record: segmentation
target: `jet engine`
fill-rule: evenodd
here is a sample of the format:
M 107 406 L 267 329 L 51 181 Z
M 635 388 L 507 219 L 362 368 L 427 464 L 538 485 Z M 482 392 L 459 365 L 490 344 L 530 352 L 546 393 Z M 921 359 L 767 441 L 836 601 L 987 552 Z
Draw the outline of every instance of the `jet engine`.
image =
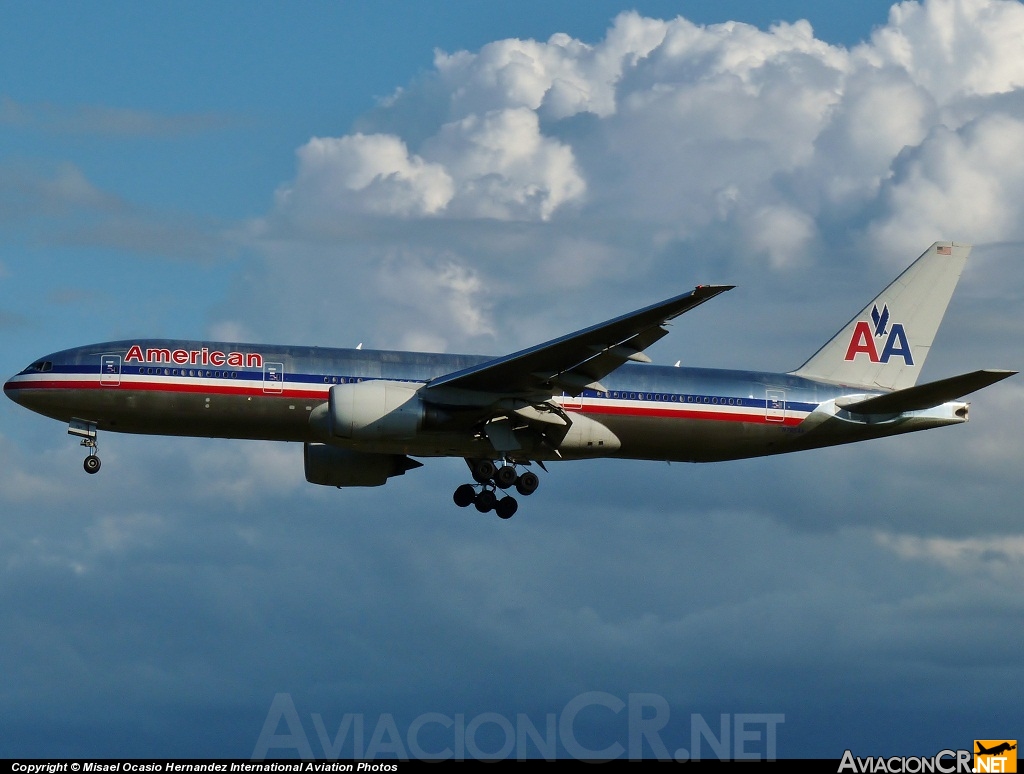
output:
M 358 440 L 372 440 L 412 438 L 421 427 L 426 415 L 426 409 L 418 394 L 415 386 L 406 383 L 381 380 L 372 380 L 351 384 L 334 385 L 330 390 L 326 419 L 329 434 L 334 437 Z
M 305 475 L 308 482 L 321 485 L 340 487 L 370 487 L 384 485 L 389 477 L 400 475 L 411 469 L 422 466 L 423 464 L 404 455 L 379 454 L 358 452 L 323 444 L 304 443 L 304 463 Z

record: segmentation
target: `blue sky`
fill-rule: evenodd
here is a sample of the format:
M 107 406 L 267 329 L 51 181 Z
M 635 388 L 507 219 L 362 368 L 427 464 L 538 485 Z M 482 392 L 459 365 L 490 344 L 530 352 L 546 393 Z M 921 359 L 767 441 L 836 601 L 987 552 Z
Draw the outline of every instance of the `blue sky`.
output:
M 94 341 L 145 335 L 504 354 L 710 281 L 739 287 L 684 319 L 650 352 L 658 362 L 778 370 L 794 368 L 933 240 L 956 239 L 977 245 L 925 370 L 931 379 L 983 367 L 1022 366 L 1024 146 L 1024 5 L 1002 0 L 934 0 L 912 3 L 736 2 L 300 3 L 5 3 L 0 15 L 0 333 L 8 376 L 44 353 Z M 0 639 L 0 756 L 251 755 L 276 694 L 287 694 L 318 757 L 317 715 L 334 736 L 347 713 L 361 715 L 370 733 L 387 716 L 402 735 L 426 713 L 543 721 L 583 695 L 661 697 L 672 717 L 663 733 L 670 751 L 690 745 L 690 714 L 777 713 L 780 757 L 921 754 L 1019 733 L 1023 716 L 1009 689 L 1024 677 L 1019 649 L 1023 555 L 1018 378 L 977 395 L 968 426 L 818 453 L 706 466 L 598 462 L 556 466 L 509 524 L 454 509 L 449 492 L 465 478 L 462 461 L 434 461 L 382 489 L 327 491 L 303 482 L 300 450 L 290 445 L 105 436 L 102 474 L 87 479 L 65 428 L 6 402 L 0 409 L 0 611 L 6 624 Z M 626 716 L 594 705 L 575 724 L 590 750 L 628 741 Z M 422 735 L 438 751 L 451 741 L 437 723 Z

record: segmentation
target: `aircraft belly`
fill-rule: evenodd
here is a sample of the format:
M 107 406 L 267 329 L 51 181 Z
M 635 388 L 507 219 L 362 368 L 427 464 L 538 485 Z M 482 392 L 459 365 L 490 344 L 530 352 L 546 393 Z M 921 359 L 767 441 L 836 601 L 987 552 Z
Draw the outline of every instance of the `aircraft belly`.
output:
M 799 429 L 764 423 L 683 418 L 668 420 L 656 417 L 602 417 L 601 421 L 621 440 L 622 446 L 616 456 L 625 458 L 693 462 L 717 461 L 729 459 L 737 459 L 786 451 L 799 435 Z
M 309 412 L 321 401 L 295 400 L 287 397 L 168 392 L 113 388 L 109 389 L 69 389 L 33 391 L 23 399 L 40 413 L 62 421 L 77 418 L 95 422 L 100 430 L 132 433 L 293 441 L 315 440 L 308 421 Z
M 539 444 L 511 452 L 511 456 L 546 461 L 608 457 L 695 462 L 735 459 L 789 451 L 804 433 L 800 428 L 763 423 L 707 420 L 703 419 L 592 415 L 621 441 L 620 449 L 608 451 L 595 447 L 591 449 L 552 449 Z M 346 441 L 342 439 L 330 439 L 331 443 L 358 451 L 419 456 L 461 456 L 471 458 L 494 458 L 501 456 L 487 439 L 464 432 L 420 432 L 413 438 L 370 441 Z

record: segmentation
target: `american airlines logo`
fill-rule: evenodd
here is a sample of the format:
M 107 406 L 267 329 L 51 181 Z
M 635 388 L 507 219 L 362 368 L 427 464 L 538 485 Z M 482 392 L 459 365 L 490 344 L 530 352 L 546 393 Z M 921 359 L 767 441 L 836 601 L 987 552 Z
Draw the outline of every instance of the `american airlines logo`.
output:
M 890 326 L 890 313 L 886 304 L 880 312 L 875 304 L 872 309 L 870 322 L 863 320 L 857 322 L 844 359 L 848 361 L 854 361 L 858 355 L 864 354 L 873 363 L 888 363 L 893 356 L 902 357 L 907 365 L 914 366 L 914 361 L 904 327 L 901 323 L 894 323 Z M 884 340 L 880 354 L 878 345 Z
M 195 365 L 221 367 L 245 367 L 262 368 L 264 360 L 260 353 L 231 351 L 226 353 L 218 350 L 211 350 L 207 347 L 189 350 L 151 347 L 144 349 L 138 344 L 130 346 L 124 359 L 124 363 L 167 363 L 181 365 Z

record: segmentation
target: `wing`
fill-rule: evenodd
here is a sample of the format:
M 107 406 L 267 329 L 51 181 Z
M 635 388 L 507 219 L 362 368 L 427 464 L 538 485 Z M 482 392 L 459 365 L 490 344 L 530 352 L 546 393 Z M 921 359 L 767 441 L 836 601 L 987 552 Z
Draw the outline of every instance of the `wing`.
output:
M 576 396 L 588 387 L 603 389 L 598 381 L 629 360 L 651 362 L 641 352 L 668 333 L 663 326 L 670 320 L 733 287 L 726 285 L 697 286 L 693 291 L 527 349 L 431 380 L 422 393 L 425 399 L 441 402 L 454 391 L 486 393 L 494 397 L 520 397 L 530 400 L 545 400 L 562 391 Z

